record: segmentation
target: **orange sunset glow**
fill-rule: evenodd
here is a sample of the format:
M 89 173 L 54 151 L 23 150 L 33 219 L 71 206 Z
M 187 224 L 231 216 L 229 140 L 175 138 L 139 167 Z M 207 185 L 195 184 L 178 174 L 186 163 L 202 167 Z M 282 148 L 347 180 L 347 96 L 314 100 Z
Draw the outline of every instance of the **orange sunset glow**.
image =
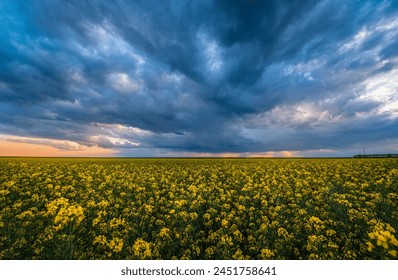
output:
M 9 141 L 0 140 L 0 156 L 17 156 L 40 157 L 90 157 L 94 156 L 98 157 L 107 156 L 111 156 L 115 154 L 114 150 L 95 147 L 85 147 L 84 149 L 76 150 L 61 150 L 54 147 L 38 144 L 24 143 L 20 143 Z

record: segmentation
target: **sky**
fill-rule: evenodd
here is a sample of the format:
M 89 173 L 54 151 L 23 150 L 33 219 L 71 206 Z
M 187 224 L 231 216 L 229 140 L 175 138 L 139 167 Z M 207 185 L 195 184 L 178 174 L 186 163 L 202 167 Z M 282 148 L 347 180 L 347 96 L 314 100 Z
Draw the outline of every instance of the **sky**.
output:
M 364 153 L 398 153 L 398 1 L 321 0 L 235 1 L 231 0 L 155 1 L 36 0 L 26 1 L 2 0 L 0 6 L 0 156 L 110 156 L 120 157 L 229 156 L 245 157 L 258 156 L 350 156 Z

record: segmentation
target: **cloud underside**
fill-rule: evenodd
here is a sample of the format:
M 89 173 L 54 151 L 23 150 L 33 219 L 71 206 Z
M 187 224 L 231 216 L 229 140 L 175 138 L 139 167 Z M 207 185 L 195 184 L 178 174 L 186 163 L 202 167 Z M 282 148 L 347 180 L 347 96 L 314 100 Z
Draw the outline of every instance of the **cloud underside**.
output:
M 361 150 L 364 145 L 378 151 L 396 150 L 398 141 L 398 33 L 397 6 L 393 1 L 135 1 L 67 1 L 37 1 L 33 4 L 21 1 L 0 4 L 0 14 L 2 22 L 0 41 L 0 135 L 3 141 L 51 146 L 62 151 L 76 151 L 80 149 L 108 149 L 118 155 L 265 155 L 310 154 Z

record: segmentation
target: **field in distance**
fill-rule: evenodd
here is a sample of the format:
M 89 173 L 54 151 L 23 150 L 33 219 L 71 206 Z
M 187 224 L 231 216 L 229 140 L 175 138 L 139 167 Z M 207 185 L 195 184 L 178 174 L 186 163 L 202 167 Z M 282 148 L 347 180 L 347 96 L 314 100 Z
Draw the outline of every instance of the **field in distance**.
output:
M 397 259 L 398 245 L 398 158 L 385 159 L 129 159 L 67 158 L 0 158 L 0 259 L 305 259 Z

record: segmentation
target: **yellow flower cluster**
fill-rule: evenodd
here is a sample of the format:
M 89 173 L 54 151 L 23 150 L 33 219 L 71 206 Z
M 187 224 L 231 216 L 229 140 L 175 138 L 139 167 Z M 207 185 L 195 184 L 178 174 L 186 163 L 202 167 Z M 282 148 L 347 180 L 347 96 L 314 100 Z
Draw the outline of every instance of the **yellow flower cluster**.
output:
M 397 231 L 398 225 L 398 159 L 95 159 L 0 158 L 0 259 L 397 259 L 398 251 Z
M 57 231 L 61 230 L 67 226 L 71 223 L 77 225 L 81 223 L 85 217 L 83 207 L 75 203 L 71 205 L 68 199 L 62 197 L 54 200 L 47 205 L 48 213 L 54 217 L 54 229 Z
M 151 248 L 151 244 L 147 242 L 141 238 L 138 238 L 132 247 L 132 251 L 135 258 L 142 259 L 147 259 L 151 257 L 152 255 Z
M 373 231 L 368 234 L 370 241 L 367 242 L 368 250 L 370 252 L 374 251 L 375 247 L 377 246 L 382 247 L 389 255 L 393 257 L 397 257 L 398 241 L 394 235 L 396 231 L 390 224 L 386 224 L 379 222 L 377 222 L 373 229 Z M 373 242 L 376 242 L 376 246 L 374 244 Z

